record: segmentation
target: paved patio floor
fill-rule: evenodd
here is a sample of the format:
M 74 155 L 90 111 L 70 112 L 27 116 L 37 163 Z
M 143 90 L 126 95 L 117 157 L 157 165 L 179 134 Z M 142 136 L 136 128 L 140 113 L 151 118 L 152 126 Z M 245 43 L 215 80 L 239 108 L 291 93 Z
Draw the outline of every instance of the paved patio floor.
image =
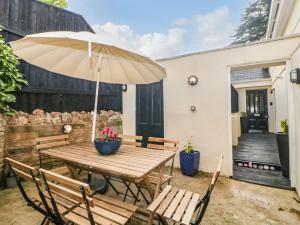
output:
M 300 224 L 300 204 L 296 201 L 297 195 L 294 191 L 284 190 L 252 184 L 221 177 L 218 182 L 212 195 L 211 201 L 203 220 L 203 225 L 262 225 L 266 224 L 271 225 L 293 225 Z M 42 219 L 42 216 L 26 206 L 17 188 L 0 190 L 0 225 L 39 225 Z M 203 195 L 205 192 L 212 175 L 201 173 L 193 178 L 183 176 L 178 169 L 175 171 L 173 185 L 197 192 Z M 143 224 L 134 218 L 129 224 Z M 32 189 L 32 186 L 27 186 L 28 190 Z M 110 190 L 108 195 L 114 195 Z M 140 202 L 139 204 L 144 204 Z

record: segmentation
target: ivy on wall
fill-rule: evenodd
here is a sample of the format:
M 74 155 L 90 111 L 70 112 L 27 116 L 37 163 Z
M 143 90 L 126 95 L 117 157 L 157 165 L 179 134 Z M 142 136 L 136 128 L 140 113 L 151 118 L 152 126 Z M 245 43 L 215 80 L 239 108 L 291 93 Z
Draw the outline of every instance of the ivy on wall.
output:
M 9 106 L 10 104 L 16 101 L 16 96 L 15 98 L 14 92 L 21 89 L 22 86 L 28 84 L 26 80 L 24 79 L 23 74 L 19 72 L 19 67 L 18 69 L 19 62 L 18 58 L 14 55 L 12 49 L 6 44 L 2 35 L 0 33 L 0 113 L 7 115 L 14 115 L 16 111 Z M 0 25 L 0 32 L 2 31 L 2 27 Z

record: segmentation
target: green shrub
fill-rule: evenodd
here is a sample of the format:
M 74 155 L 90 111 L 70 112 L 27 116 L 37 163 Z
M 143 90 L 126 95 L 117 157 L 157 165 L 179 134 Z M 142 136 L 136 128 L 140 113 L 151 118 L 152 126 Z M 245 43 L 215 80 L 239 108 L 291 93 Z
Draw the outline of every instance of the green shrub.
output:
M 68 6 L 67 0 L 39 0 L 42 2 L 48 4 L 53 5 L 60 8 L 67 8 Z
M 247 117 L 247 113 L 245 112 L 240 112 L 240 116 L 243 117 Z
M 186 153 L 193 153 L 194 151 L 194 147 L 192 143 L 192 138 L 191 136 L 188 140 L 187 146 L 186 144 L 184 147 L 185 154 Z
M 0 33 L 0 113 L 7 115 L 13 115 L 16 111 L 11 108 L 8 104 L 15 102 L 16 98 L 14 94 L 15 91 L 20 90 L 23 85 L 27 85 L 27 82 L 19 71 L 18 67 L 19 63 L 18 59 L 13 53 L 12 49 L 6 44 L 2 35 Z M 2 31 L 2 27 L 0 25 L 0 32 Z
M 281 120 L 280 123 L 281 128 L 283 133 L 286 134 L 288 134 L 288 123 L 287 119 L 283 119 L 285 120 Z

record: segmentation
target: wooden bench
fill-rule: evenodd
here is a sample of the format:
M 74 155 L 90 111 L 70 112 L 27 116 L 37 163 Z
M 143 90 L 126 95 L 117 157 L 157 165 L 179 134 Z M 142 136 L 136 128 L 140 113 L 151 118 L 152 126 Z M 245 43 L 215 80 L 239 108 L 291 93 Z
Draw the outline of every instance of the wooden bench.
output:
M 42 183 L 40 179 L 36 177 L 38 175 L 38 171 L 33 167 L 27 165 L 10 158 L 6 157 L 5 159 L 9 167 L 16 179 L 18 187 L 20 191 L 22 196 L 26 202 L 29 207 L 31 207 L 42 214 L 44 217 L 42 224 L 49 224 L 50 221 L 52 221 L 51 215 L 49 213 L 49 209 L 47 205 L 45 205 L 43 199 L 44 199 L 41 188 L 42 187 Z M 36 188 L 38 197 L 36 199 L 35 194 L 31 193 L 31 195 L 28 195 L 25 190 L 22 183 L 23 180 L 28 181 L 34 184 Z
M 206 193 L 204 197 L 200 200 L 200 195 L 189 191 L 168 185 L 164 189 L 150 205 L 147 209 L 151 212 L 155 213 L 167 219 L 171 219 L 173 221 L 178 223 L 187 225 L 191 223 L 192 218 L 195 211 L 198 211 L 196 219 L 192 224 L 200 224 L 210 200 L 211 194 L 219 176 L 221 168 L 222 156 L 219 162 L 218 167 L 216 172 L 214 173 Z
M 91 224 L 104 225 L 109 224 L 113 225 L 122 224 L 126 224 L 135 212 L 137 207 L 128 204 L 117 200 L 113 200 L 104 196 L 98 195 L 91 197 L 92 192 L 88 184 L 48 171 L 44 169 L 39 170 L 42 175 L 47 187 L 48 193 L 47 197 L 57 217 L 62 224 L 68 222 L 74 223 L 80 225 L 86 225 Z
M 69 135 L 56 135 L 58 136 L 54 136 L 42 137 L 36 138 L 36 149 L 38 152 L 46 149 L 60 147 L 69 145 Z M 70 171 L 68 167 L 66 166 L 59 166 L 57 167 L 52 169 L 53 172 L 58 173 L 62 175 L 69 175 L 70 173 Z M 51 163 L 55 165 L 53 166 L 61 165 L 61 162 L 58 160 L 53 158 L 52 160 L 51 158 Z M 40 167 L 42 167 L 42 159 L 40 154 Z M 57 163 L 57 165 L 54 164 Z

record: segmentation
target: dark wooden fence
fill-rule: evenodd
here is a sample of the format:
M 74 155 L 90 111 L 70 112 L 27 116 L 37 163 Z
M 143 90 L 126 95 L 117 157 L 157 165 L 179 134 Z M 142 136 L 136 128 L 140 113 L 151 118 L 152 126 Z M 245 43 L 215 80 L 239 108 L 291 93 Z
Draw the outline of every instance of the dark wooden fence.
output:
M 233 87 L 232 85 L 231 88 L 231 109 L 232 113 L 235 113 L 239 111 L 239 106 L 238 93 Z
M 95 82 L 72 78 L 58 74 L 52 73 L 41 68 L 29 64 L 21 60 L 20 70 L 29 82 L 29 86 L 24 87 L 22 90 L 16 93 L 17 102 L 12 105 L 15 109 L 30 112 L 36 108 L 40 108 L 49 111 L 59 111 L 63 112 L 80 111 L 92 111 L 94 103 Z M 7 42 L 16 40 L 23 37 L 28 34 L 53 31 L 87 31 L 94 32 L 82 16 L 62 9 L 33 0 L 0 0 L 0 23 L 4 28 L 2 34 Z M 117 111 L 122 111 L 122 92 L 121 85 L 107 84 L 101 83 L 100 88 L 98 109 L 111 109 Z

